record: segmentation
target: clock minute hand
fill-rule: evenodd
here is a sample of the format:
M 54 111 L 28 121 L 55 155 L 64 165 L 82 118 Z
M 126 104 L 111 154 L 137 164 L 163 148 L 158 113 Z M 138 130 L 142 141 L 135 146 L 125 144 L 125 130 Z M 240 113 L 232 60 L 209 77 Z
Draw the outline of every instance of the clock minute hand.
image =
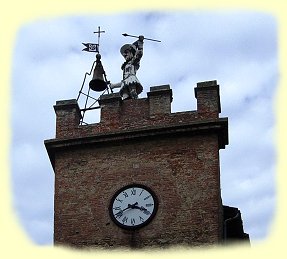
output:
M 142 206 L 141 205 L 140 210 L 149 211 L 147 209 Z
M 142 206 L 140 207 L 135 205 L 131 208 L 133 208 L 146 211 L 148 210 Z
M 141 212 L 142 210 L 144 214 L 149 215 L 152 213 L 146 208 L 142 206 L 140 207 L 137 206 L 137 208 L 141 210 Z

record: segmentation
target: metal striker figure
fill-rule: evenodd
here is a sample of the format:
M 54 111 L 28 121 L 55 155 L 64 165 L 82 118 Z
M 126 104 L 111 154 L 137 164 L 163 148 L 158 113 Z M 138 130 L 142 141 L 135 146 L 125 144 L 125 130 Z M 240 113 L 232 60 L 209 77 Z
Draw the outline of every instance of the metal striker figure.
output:
M 85 105 L 84 109 L 81 109 L 82 113 L 82 121 L 83 123 L 83 118 L 86 111 L 99 108 L 101 106 L 93 107 L 97 103 L 99 99 L 94 98 L 88 93 L 92 90 L 98 92 L 107 91 L 109 94 L 109 88 L 113 94 L 112 89 L 116 88 L 120 88 L 119 92 L 123 100 L 128 99 L 137 99 L 139 94 L 144 90 L 136 75 L 137 71 L 140 66 L 140 61 L 143 55 L 143 39 L 158 42 L 162 41 L 143 37 L 145 36 L 137 36 L 131 35 L 124 33 L 123 36 L 127 36 L 137 38 L 137 41 L 131 44 L 126 44 L 121 47 L 120 52 L 125 60 L 121 67 L 123 71 L 123 78 L 120 83 L 112 84 L 107 80 L 106 75 L 101 62 L 101 57 L 99 49 L 99 42 L 101 33 L 106 32 L 101 30 L 99 26 L 97 31 L 93 33 L 98 33 L 98 43 L 82 43 L 85 47 L 82 51 L 92 52 L 96 52 L 96 61 L 94 61 L 93 65 L 90 72 L 86 72 L 77 100 L 77 102 L 82 95 L 86 96 Z M 87 95 L 83 90 L 85 83 L 86 77 L 91 75 L 93 68 L 94 67 L 93 77 L 89 83 L 89 87 Z M 94 99 L 92 104 L 89 103 L 90 99 Z M 95 68 L 94 64 L 96 64 Z
M 140 66 L 140 61 L 143 55 L 143 44 L 144 36 L 140 35 L 138 40 L 131 44 L 126 44 L 121 47 L 120 52 L 125 60 L 121 67 L 123 71 L 123 78 L 120 83 L 112 84 L 110 85 L 111 89 L 120 87 L 120 95 L 122 96 L 123 100 L 128 99 L 137 99 L 139 94 L 142 92 L 143 88 L 141 84 L 136 76 L 136 73 Z

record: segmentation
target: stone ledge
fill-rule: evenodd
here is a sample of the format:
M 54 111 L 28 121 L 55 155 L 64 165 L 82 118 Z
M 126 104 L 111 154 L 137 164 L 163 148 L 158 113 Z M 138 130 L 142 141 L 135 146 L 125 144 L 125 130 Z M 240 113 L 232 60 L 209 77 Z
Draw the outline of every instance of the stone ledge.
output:
M 80 111 L 80 108 L 79 107 L 76 99 L 72 99 L 68 100 L 62 100 L 56 101 L 56 105 L 54 105 L 54 108 L 58 109 L 56 110 L 61 109 L 68 109 L 66 108 L 77 107 Z
M 216 86 L 217 84 L 217 80 L 213 80 L 211 81 L 207 81 L 199 82 L 197 83 L 197 87 L 203 87 Z
M 224 149 L 226 145 L 228 145 L 228 118 L 221 118 L 221 119 L 209 121 L 203 121 L 199 123 L 192 123 L 177 125 L 171 125 L 167 127 L 158 126 L 154 127 L 150 127 L 138 129 L 117 131 L 106 133 L 98 134 L 93 136 L 72 138 L 66 139 L 55 139 L 45 140 L 44 143 L 50 159 L 51 163 L 54 169 L 54 158 L 56 150 L 58 150 L 75 147 L 82 145 L 103 144 L 112 143 L 135 140 L 138 139 L 146 139 L 150 140 L 156 137 L 165 137 L 179 135 L 187 136 L 206 134 L 212 132 L 218 135 L 219 149 Z
M 165 90 L 170 90 L 170 85 L 161 85 L 157 86 L 154 86 L 150 87 L 150 92 L 160 91 Z
M 77 100 L 75 99 L 72 99 L 68 100 L 62 100 L 56 101 L 56 106 L 63 105 L 77 104 Z
M 153 96 L 164 94 L 170 94 L 171 100 L 172 98 L 172 90 L 169 85 L 160 85 L 162 86 L 158 86 L 150 87 L 150 92 L 147 92 L 147 95 L 148 97 Z
M 65 110 L 67 111 L 69 110 L 76 109 L 76 112 L 79 117 L 82 118 L 81 111 L 79 107 L 78 103 L 76 99 L 71 99 L 69 100 L 64 100 L 56 101 L 56 105 L 53 106 L 55 111 Z

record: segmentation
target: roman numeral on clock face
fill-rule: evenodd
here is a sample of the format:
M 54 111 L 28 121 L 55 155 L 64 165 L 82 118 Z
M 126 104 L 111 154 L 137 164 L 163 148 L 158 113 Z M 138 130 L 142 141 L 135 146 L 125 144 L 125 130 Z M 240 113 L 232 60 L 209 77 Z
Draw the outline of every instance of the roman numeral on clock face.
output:
M 147 196 L 143 199 L 146 200 L 150 198 L 152 196 L 150 195 Z
M 136 189 L 132 188 L 134 189 L 131 189 L 131 195 L 136 195 Z
M 128 222 L 128 218 L 129 217 L 125 216 L 124 217 L 122 220 L 123 224 L 127 223 Z
M 140 196 L 141 196 L 144 190 L 142 189 L 139 195 Z
M 118 198 L 116 198 L 117 201 L 121 203 L 124 201 Z
M 135 219 L 133 218 L 131 218 L 131 224 L 134 225 L 135 225 Z

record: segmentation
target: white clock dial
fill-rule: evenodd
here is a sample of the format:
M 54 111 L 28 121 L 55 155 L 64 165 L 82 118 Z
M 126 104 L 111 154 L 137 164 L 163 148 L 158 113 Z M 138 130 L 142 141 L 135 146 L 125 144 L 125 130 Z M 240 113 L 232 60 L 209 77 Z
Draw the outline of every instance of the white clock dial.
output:
M 110 214 L 112 219 L 118 226 L 131 229 L 141 227 L 149 223 L 154 216 L 156 212 L 157 208 L 157 202 L 156 197 L 152 190 L 142 185 L 134 184 L 125 187 L 116 192 L 111 201 L 110 208 Z

